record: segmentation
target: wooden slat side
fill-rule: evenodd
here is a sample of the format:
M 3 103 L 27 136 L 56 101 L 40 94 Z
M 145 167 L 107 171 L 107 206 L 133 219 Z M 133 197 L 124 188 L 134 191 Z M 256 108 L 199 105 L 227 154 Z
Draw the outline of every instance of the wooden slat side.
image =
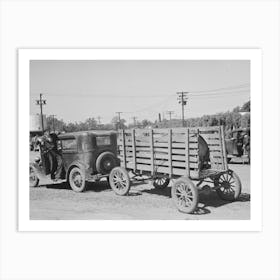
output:
M 209 145 L 216 146 L 220 146 L 221 142 L 220 143 L 220 139 L 205 139 L 204 137 L 204 139 L 207 143 Z
M 172 154 L 175 155 L 185 155 L 185 149 L 175 149 L 173 147 L 172 151 Z M 160 148 L 154 147 L 154 153 L 163 153 L 168 154 L 168 149 L 166 148 Z M 149 152 L 150 154 L 150 147 L 136 147 L 136 153 L 141 152 Z M 189 155 L 192 155 L 197 156 L 198 154 L 198 149 L 196 148 L 191 148 L 189 145 Z M 127 147 L 126 145 L 125 149 L 127 153 L 129 152 L 133 152 L 133 148 L 131 146 Z M 120 152 L 124 151 L 122 146 L 119 146 Z
M 186 130 L 189 130 L 189 133 L 196 133 L 198 128 L 201 134 L 206 134 L 219 133 L 219 126 L 212 126 L 210 127 L 193 127 L 185 128 L 187 127 L 181 128 L 172 128 L 172 131 L 174 135 L 178 134 L 178 135 L 186 133 Z M 155 137 L 157 134 L 162 135 L 168 135 L 168 128 L 158 128 L 153 130 Z M 136 135 L 144 135 L 149 133 L 149 129 L 134 129 L 136 132 Z M 132 131 L 133 129 L 129 129 L 124 131 L 127 136 L 131 136 L 132 135 Z
M 199 153 L 199 149 L 198 140 L 200 131 L 198 127 L 196 131 L 197 139 L 197 145 L 198 155 Z
M 132 145 L 133 159 L 134 169 L 135 171 L 137 167 L 136 158 L 136 153 L 135 138 L 135 131 L 136 130 L 132 129 Z
M 123 167 L 126 168 L 126 156 L 125 141 L 125 133 L 123 129 L 121 135 L 122 133 L 122 141 L 123 155 L 124 158 L 123 163 Z
M 154 175 L 154 169 L 155 171 L 154 166 L 154 148 L 153 141 L 154 143 L 153 136 L 153 129 L 150 129 L 150 156 L 151 160 L 150 158 L 151 162 L 151 174 Z M 136 155 L 139 156 L 139 154 Z
M 225 143 L 224 127 L 223 126 L 219 127 L 221 128 L 221 140 L 222 144 L 221 142 L 222 146 L 222 155 L 224 162 L 224 169 L 226 170 L 228 169 L 227 156 L 225 144 Z
M 169 170 L 168 174 L 170 174 L 170 162 L 168 158 L 168 160 L 164 160 L 160 159 L 162 160 L 155 160 L 154 164 L 155 168 L 156 171 L 160 166 L 167 167 L 169 168 Z M 139 163 L 142 164 L 144 164 L 150 166 L 150 170 L 148 171 L 151 171 L 151 163 L 150 159 L 138 158 L 136 158 L 137 168 L 139 168 Z M 185 162 L 176 161 L 172 161 L 172 165 L 171 163 L 172 168 L 176 167 L 183 168 L 185 171 L 186 167 Z M 198 169 L 198 163 L 189 162 L 189 168 L 194 169 Z M 134 163 L 133 158 L 127 158 L 126 162 L 129 163 Z M 123 157 L 121 157 L 120 158 L 123 162 Z
M 172 174 L 175 176 L 185 176 L 185 169 L 181 168 L 173 168 L 172 170 Z M 157 173 L 168 174 L 169 174 L 169 167 L 161 167 L 161 166 L 157 168 Z M 138 164 L 137 167 L 139 170 L 146 171 L 150 171 L 150 166 L 148 165 L 142 164 Z M 197 179 L 199 176 L 199 171 L 197 170 L 190 170 L 190 177 L 194 179 Z M 133 163 L 127 163 L 127 168 L 130 169 L 134 169 L 134 167 Z
M 190 175 L 190 164 L 189 147 L 189 131 L 187 128 L 185 138 L 185 156 L 186 172 L 186 176 L 189 177 Z M 198 156 L 196 159 L 198 160 Z
M 172 129 L 169 129 L 168 132 L 168 137 L 169 135 L 168 142 L 168 147 L 169 163 L 169 174 L 171 178 L 172 174 Z
M 169 159 L 169 155 L 168 154 L 164 154 L 154 153 L 154 160 L 155 162 L 161 160 L 167 160 Z M 136 158 L 151 159 L 151 153 L 141 152 L 137 152 L 136 154 Z M 172 161 L 186 162 L 186 156 L 184 155 L 172 155 Z M 189 155 L 189 162 L 198 163 L 198 156 L 193 156 Z M 130 160 L 134 157 L 133 156 L 132 152 L 128 152 L 127 154 L 126 152 L 126 158 Z M 121 157 L 123 158 L 123 154 L 121 151 L 120 156 Z

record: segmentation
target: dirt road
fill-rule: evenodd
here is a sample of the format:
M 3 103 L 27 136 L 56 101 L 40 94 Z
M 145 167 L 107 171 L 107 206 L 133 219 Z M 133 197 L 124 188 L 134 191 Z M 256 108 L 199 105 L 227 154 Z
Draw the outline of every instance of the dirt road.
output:
M 243 187 L 242 194 L 237 202 L 229 203 L 221 200 L 214 191 L 207 195 L 201 193 L 199 206 L 197 212 L 193 214 L 185 214 L 178 212 L 170 196 L 171 189 L 170 185 L 164 190 L 156 190 L 150 182 L 145 182 L 132 187 L 129 196 L 117 196 L 110 188 L 107 181 L 90 184 L 86 192 L 82 193 L 75 193 L 65 184 L 38 187 L 30 189 L 30 219 L 51 220 L 66 219 L 64 220 L 91 219 L 144 219 L 148 220 L 153 219 L 160 219 L 164 220 L 177 219 L 250 219 L 250 166 L 246 164 L 230 164 L 230 168 L 238 174 L 241 180 Z

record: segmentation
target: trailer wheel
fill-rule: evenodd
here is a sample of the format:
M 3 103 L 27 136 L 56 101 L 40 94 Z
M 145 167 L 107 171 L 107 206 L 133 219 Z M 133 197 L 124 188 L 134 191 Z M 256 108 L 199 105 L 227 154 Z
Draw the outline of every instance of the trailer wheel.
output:
M 182 177 L 175 181 L 172 187 L 171 192 L 172 198 L 178 209 L 180 211 L 184 213 L 191 213 L 195 211 L 197 207 L 199 198 L 198 190 L 197 189 L 191 180 L 185 177 Z
M 30 187 L 35 188 L 33 187 L 37 187 L 39 184 L 39 179 L 36 174 L 33 166 L 30 166 L 29 179 Z
M 241 182 L 238 176 L 234 171 L 230 170 L 228 172 L 221 175 L 217 178 L 214 181 L 214 186 L 217 188 L 216 191 L 220 198 L 227 201 L 235 201 L 239 196 L 241 192 L 242 187 Z
M 167 177 L 156 177 L 153 182 L 153 186 L 157 189 L 163 189 L 167 187 L 170 181 L 171 180 Z
M 121 195 L 122 196 L 127 195 L 130 189 L 130 179 L 128 173 L 125 168 L 121 167 L 115 167 L 110 173 L 109 178 L 109 182 L 112 189 L 117 195 Z

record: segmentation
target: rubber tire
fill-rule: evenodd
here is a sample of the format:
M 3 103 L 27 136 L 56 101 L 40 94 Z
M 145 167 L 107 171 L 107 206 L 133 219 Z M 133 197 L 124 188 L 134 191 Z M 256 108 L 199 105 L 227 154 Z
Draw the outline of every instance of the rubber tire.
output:
M 111 152 L 103 152 L 97 157 L 96 164 L 96 169 L 99 174 L 105 175 L 110 173 L 113 169 L 113 168 L 117 166 L 117 160 L 115 155 Z M 105 170 L 103 165 L 102 164 L 106 157 L 110 157 L 112 161 L 112 168 L 109 170 Z
M 121 167 L 115 167 L 110 173 L 109 178 L 109 182 L 111 187 L 114 192 L 118 195 L 124 196 L 128 194 L 130 189 L 131 184 L 130 183 L 130 179 L 128 173 L 125 168 Z M 119 172 L 120 172 L 126 181 L 126 185 L 124 189 L 120 190 L 116 187 L 114 180 L 114 176 Z
M 68 179 L 69 184 L 71 188 L 74 192 L 83 192 L 86 188 L 86 183 L 84 171 L 83 171 L 78 167 L 74 167 L 70 170 L 69 174 Z M 81 177 L 82 177 L 82 182 L 81 187 L 77 187 L 74 182 L 72 177 L 75 172 L 79 172 Z
M 155 178 L 153 182 L 153 186 L 157 189 L 164 189 L 169 185 L 170 179 L 171 178 L 165 177 L 160 177 L 162 178 L 158 177 L 160 178 Z M 164 183 L 160 184 L 156 181 L 161 179 L 165 179 Z
M 30 170 L 29 172 L 30 176 L 32 171 L 36 177 L 36 179 L 32 182 L 29 181 L 30 183 L 29 187 L 30 186 L 32 188 L 38 187 L 39 183 L 39 178 L 36 176 L 34 168 L 31 164 L 30 166 Z
M 196 210 L 199 200 L 199 195 L 198 190 L 194 184 L 189 178 L 185 177 L 180 177 L 182 178 L 177 179 L 172 186 L 171 191 L 171 195 L 172 199 L 179 211 L 187 214 L 192 213 Z M 191 205 L 187 207 L 179 203 L 179 200 L 176 194 L 176 191 L 179 186 L 179 185 L 183 184 L 187 186 L 191 191 L 193 195 L 193 201 Z
M 230 170 L 228 171 L 232 174 L 227 173 L 225 173 L 233 178 L 234 182 L 236 182 L 236 189 L 233 196 L 232 195 L 230 196 L 224 193 L 220 188 L 216 189 L 216 191 L 219 197 L 223 200 L 228 201 L 232 201 L 230 202 L 237 200 L 239 197 L 242 189 L 242 185 L 240 179 L 236 173 L 234 171 Z M 214 186 L 217 187 L 221 184 L 219 184 L 219 179 L 222 175 L 220 177 L 215 180 L 214 181 Z

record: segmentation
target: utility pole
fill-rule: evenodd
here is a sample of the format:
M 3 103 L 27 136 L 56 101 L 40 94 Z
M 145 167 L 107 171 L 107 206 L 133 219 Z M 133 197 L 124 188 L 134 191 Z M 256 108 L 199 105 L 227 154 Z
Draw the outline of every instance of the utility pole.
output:
M 55 132 L 55 119 L 56 115 L 50 115 L 52 118 L 52 120 L 53 132 Z
M 121 114 L 124 112 L 116 112 L 116 113 L 118 116 L 118 127 L 116 128 L 120 129 L 121 127 Z
M 183 128 L 185 126 L 184 115 L 184 106 L 186 106 L 188 98 L 188 92 L 183 92 L 184 91 L 180 92 L 177 92 L 178 96 L 178 100 L 180 105 L 181 103 L 182 111 L 182 124 Z
M 168 111 L 165 113 L 169 114 L 169 119 L 171 122 L 171 115 L 175 112 L 173 111 Z
M 134 125 L 134 127 L 136 127 L 136 123 L 137 117 L 133 116 L 135 117 L 132 117 Z
M 36 100 L 36 105 L 39 105 L 40 106 L 41 122 L 42 133 L 44 133 L 44 129 L 43 114 L 43 105 L 46 105 L 46 100 L 44 100 L 43 101 L 42 96 L 44 94 L 40 93 L 40 99 L 38 100 Z

